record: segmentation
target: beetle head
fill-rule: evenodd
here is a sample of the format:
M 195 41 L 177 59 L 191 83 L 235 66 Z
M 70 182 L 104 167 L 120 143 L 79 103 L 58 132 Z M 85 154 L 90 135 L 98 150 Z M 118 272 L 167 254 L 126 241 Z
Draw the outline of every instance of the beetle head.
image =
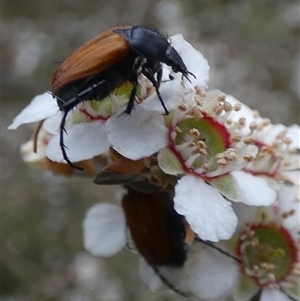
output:
M 181 57 L 177 51 L 176 52 L 175 48 L 170 45 L 169 46 L 166 52 L 166 55 L 164 63 L 165 63 L 171 67 L 173 71 L 173 72 L 178 73 L 178 72 L 182 73 L 182 77 L 184 77 L 188 80 L 190 81 L 190 79 L 188 77 L 189 74 L 196 78 L 196 76 L 188 70 Z M 171 80 L 174 79 L 173 75 L 171 79 Z

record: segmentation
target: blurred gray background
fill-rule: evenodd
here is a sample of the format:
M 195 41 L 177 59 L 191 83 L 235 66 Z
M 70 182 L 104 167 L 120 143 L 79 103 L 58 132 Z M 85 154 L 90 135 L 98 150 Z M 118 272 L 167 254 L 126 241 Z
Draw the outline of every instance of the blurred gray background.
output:
M 94 258 L 83 249 L 81 226 L 86 210 L 95 203 L 101 201 L 112 201 L 115 197 L 115 187 L 102 187 L 92 184 L 90 179 L 71 179 L 54 176 L 49 173 L 27 167 L 20 159 L 19 145 L 30 138 L 32 127 L 24 126 L 16 131 L 5 130 L 11 121 L 34 96 L 49 89 L 52 73 L 65 56 L 89 39 L 120 22 L 129 22 L 134 25 L 140 24 L 152 25 L 169 34 L 182 33 L 208 60 L 211 67 L 210 88 L 217 88 L 231 94 L 251 107 L 259 110 L 263 116 L 271 118 L 273 122 L 288 125 L 299 122 L 299 1 L 285 0 L 237 0 L 184 0 L 142 0 L 89 0 L 41 1 L 1 0 L 1 197 L 2 201 L 1 228 L 1 301 L 85 301 L 194 300 L 180 297 L 164 292 L 154 294 L 148 291 L 138 275 L 138 259 L 136 255 L 126 250 L 109 259 Z

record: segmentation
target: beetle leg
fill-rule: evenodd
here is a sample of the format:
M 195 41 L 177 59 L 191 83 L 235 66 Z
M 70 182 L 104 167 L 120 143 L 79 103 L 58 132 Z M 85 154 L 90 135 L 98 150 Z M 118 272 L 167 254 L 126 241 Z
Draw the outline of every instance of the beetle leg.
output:
M 135 98 L 137 93 L 138 81 L 138 75 L 136 74 L 134 74 L 131 80 L 132 86 L 132 88 L 128 103 L 127 102 L 127 107 L 124 113 L 130 115 L 134 107 Z
M 155 79 L 153 72 L 151 69 L 152 68 L 146 68 L 148 67 L 144 66 L 141 68 L 143 69 L 142 73 L 148 78 L 155 88 L 157 95 L 160 101 L 162 106 L 164 109 L 166 115 L 170 114 L 166 107 L 163 100 L 159 90 L 159 86 L 161 81 L 162 75 L 162 69 L 158 70 L 157 73 L 157 79 Z
M 141 74 L 142 72 L 142 68 L 145 63 L 147 63 L 147 62 L 146 58 L 145 58 L 141 56 L 140 56 L 136 58 L 134 62 L 133 69 L 135 72 L 137 76 Z
M 157 85 L 159 89 L 161 82 L 163 73 L 161 65 L 159 63 L 159 68 L 156 72 L 157 76 L 156 74 L 157 81 Z M 153 75 L 153 72 L 152 73 Z
M 143 65 L 148 61 L 143 57 L 137 57 L 134 62 L 133 69 L 134 73 L 130 81 L 132 84 L 133 85 L 128 103 L 127 102 L 127 107 L 124 113 L 130 115 L 134 107 L 135 98 L 137 93 L 138 81 L 138 77 L 143 71 Z
M 74 164 L 69 158 L 67 155 L 66 151 L 66 147 L 64 143 L 64 139 L 63 138 L 64 132 L 66 132 L 65 127 L 66 119 L 69 112 L 69 110 L 65 110 L 60 125 L 60 138 L 59 143 L 62 153 L 64 159 L 67 163 L 67 164 L 73 168 L 77 169 L 78 170 L 83 171 L 83 168 L 79 166 Z

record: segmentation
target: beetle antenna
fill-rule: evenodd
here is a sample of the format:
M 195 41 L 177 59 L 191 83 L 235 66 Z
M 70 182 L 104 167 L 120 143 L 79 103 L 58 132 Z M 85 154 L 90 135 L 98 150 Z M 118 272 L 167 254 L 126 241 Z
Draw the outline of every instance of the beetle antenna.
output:
M 175 287 L 165 276 L 164 277 L 160 271 L 158 266 L 152 265 L 152 267 L 155 272 L 164 283 L 167 286 L 175 292 L 184 297 L 188 297 L 192 295 L 188 292 L 181 291 L 180 289 L 175 288 Z
M 63 102 L 63 98 L 62 100 L 61 98 L 57 96 L 53 93 L 50 91 L 45 92 L 49 94 L 52 96 L 52 97 L 57 99 L 61 101 L 62 102 Z
M 213 249 L 214 249 L 228 257 L 234 260 L 238 263 L 239 263 L 243 262 L 238 258 L 234 256 L 228 252 L 217 246 L 212 242 L 203 240 L 199 238 L 194 239 L 198 242 L 203 244 Z
M 65 111 L 61 120 L 60 127 L 60 138 L 59 143 L 62 153 L 64 159 L 70 167 L 81 171 L 85 170 L 83 168 L 73 163 L 69 158 L 66 152 L 66 148 L 67 148 L 64 143 L 64 139 L 63 138 L 64 132 L 67 133 L 65 128 L 66 120 L 67 116 L 69 111 Z
M 66 104 L 66 102 L 61 98 L 50 91 L 47 91 L 48 95 L 49 94 L 54 98 L 55 98 L 60 101 L 60 102 L 64 104 L 65 107 Z M 71 101 L 74 102 L 74 98 L 72 98 Z M 67 102 L 67 104 L 69 104 L 70 100 Z
M 50 91 L 46 91 L 46 93 L 50 94 L 54 99 L 55 95 Z

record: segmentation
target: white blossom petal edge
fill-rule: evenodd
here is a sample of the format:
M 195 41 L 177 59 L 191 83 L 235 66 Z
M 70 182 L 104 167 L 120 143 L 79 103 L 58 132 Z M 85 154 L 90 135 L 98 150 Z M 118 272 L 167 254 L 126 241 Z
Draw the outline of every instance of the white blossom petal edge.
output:
M 126 115 L 121 115 L 117 113 L 107 120 L 106 125 L 106 131 L 108 139 L 112 145 L 120 154 L 129 159 L 136 160 L 152 155 L 167 145 L 167 128 L 165 127 L 163 117 L 154 112 L 144 110 L 138 106 L 137 106 L 130 116 Z
M 186 88 L 184 88 L 181 84 L 179 80 L 174 80 L 170 81 L 170 79 L 168 82 L 162 83 L 159 90 L 162 98 L 166 107 L 169 111 L 176 108 L 182 101 L 182 99 L 184 96 L 186 92 Z M 164 108 L 163 108 L 161 103 L 156 93 L 153 93 L 153 94 L 146 98 L 143 102 L 139 104 L 139 107 L 149 111 L 155 111 L 161 114 L 165 114 Z M 166 74 L 169 71 L 165 71 Z
M 271 189 L 268 184 L 266 180 L 258 176 L 255 176 L 249 173 L 242 171 L 234 171 L 230 172 L 237 182 L 241 191 L 241 195 L 243 196 L 243 203 L 254 206 L 268 206 L 272 204 L 276 199 L 276 194 L 275 190 Z
M 162 288 L 164 285 L 162 281 L 159 277 L 155 272 L 153 268 L 146 262 L 144 258 L 140 257 L 140 259 L 139 272 L 143 280 L 151 292 L 152 291 L 156 291 Z
M 51 94 L 45 91 L 45 93 L 35 96 L 29 105 L 24 108 L 14 119 L 12 124 L 7 129 L 17 129 L 20 125 L 25 124 L 36 122 L 50 117 L 60 112 L 56 102 Z
M 295 124 L 292 124 L 288 129 L 287 137 L 291 139 L 291 143 L 290 147 L 297 148 L 295 149 L 300 149 L 300 129 L 299 125 Z
M 97 204 L 89 209 L 83 222 L 84 245 L 87 250 L 92 254 L 96 256 L 100 256 L 107 257 L 115 255 L 118 252 L 125 246 L 126 242 L 126 223 L 124 214 L 121 207 L 114 205 L 104 203 L 100 204 Z
M 260 301 L 271 301 L 269 300 L 276 301 L 290 301 L 291 299 L 286 295 L 278 290 L 272 289 L 264 289 L 262 292 L 260 299 Z
M 189 260 L 188 264 L 185 269 L 188 278 L 187 282 L 193 294 L 206 300 L 209 299 L 213 299 L 220 300 L 232 287 L 238 274 L 238 266 L 233 264 L 231 258 L 225 256 L 217 251 L 210 249 L 203 249 L 201 253 L 197 253 L 192 257 Z M 212 283 L 218 283 L 214 287 L 212 290 Z
M 191 175 L 188 175 L 179 180 L 175 188 L 174 207 L 178 213 L 184 215 L 192 230 L 199 235 L 202 240 L 217 241 L 221 239 L 229 239 L 234 232 L 237 225 L 237 218 L 231 206 L 231 203 L 225 200 L 220 194 L 217 189 L 207 184 L 202 180 Z
M 90 123 L 79 123 L 69 127 L 64 135 L 64 143 L 66 147 L 67 154 L 71 161 L 77 162 L 83 160 L 89 159 L 104 152 L 109 148 L 109 143 L 106 136 L 105 129 L 103 121 L 94 121 Z M 46 150 L 46 156 L 51 160 L 57 162 L 62 162 L 64 161 L 61 149 L 59 143 L 60 136 L 56 135 L 50 140 Z

